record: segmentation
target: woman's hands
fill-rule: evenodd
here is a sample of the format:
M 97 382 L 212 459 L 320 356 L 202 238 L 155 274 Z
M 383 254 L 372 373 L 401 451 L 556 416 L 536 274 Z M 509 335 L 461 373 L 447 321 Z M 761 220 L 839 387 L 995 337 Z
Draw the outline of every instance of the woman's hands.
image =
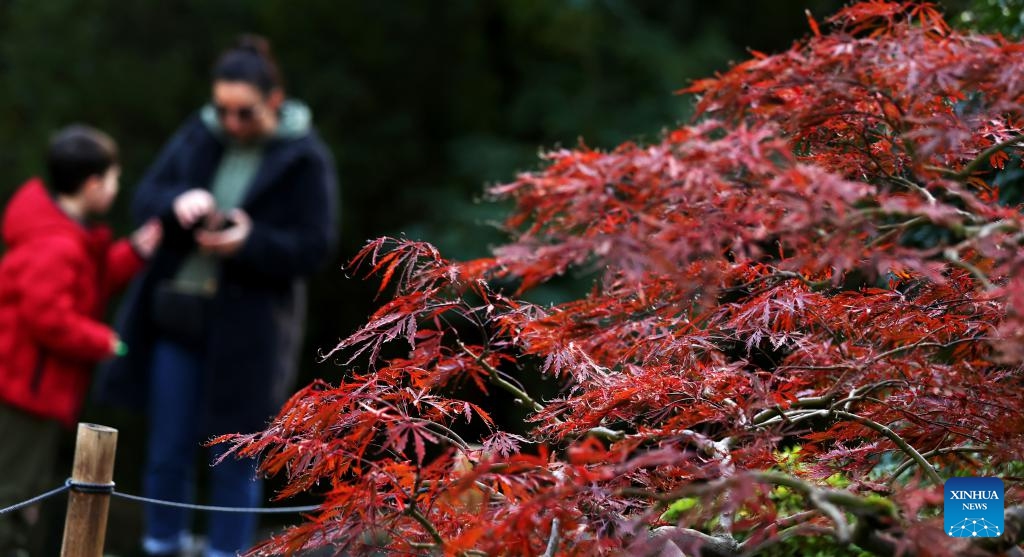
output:
M 242 209 L 234 209 L 224 217 L 217 212 L 216 201 L 206 189 L 194 188 L 179 195 L 173 202 L 173 211 L 180 225 L 185 229 L 191 229 L 203 221 L 203 226 L 194 228 L 194 237 L 201 251 L 223 257 L 234 255 L 241 249 L 252 230 L 252 220 Z
M 220 229 L 198 229 L 195 234 L 195 239 L 201 250 L 205 252 L 224 257 L 233 255 L 239 251 L 252 231 L 252 221 L 246 212 L 240 209 L 233 209 L 227 216 L 227 226 Z
M 187 230 L 191 228 L 202 219 L 213 213 L 216 209 L 216 202 L 210 192 L 204 189 L 199 188 L 195 188 L 186 191 L 176 197 L 173 203 L 173 211 L 181 227 Z

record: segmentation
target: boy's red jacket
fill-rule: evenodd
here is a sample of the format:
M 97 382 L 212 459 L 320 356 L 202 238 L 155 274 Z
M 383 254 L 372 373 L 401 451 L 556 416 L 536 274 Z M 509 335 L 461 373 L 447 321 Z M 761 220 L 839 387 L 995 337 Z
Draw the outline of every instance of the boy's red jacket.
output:
M 71 219 L 58 206 L 39 179 L 32 179 L 21 187 L 7 206 L 2 219 L 2 238 L 7 250 L 0 262 L 0 401 L 41 417 L 56 419 L 69 426 L 74 424 L 88 391 L 93 367 L 97 362 L 112 355 L 113 330 L 101 321 L 108 296 L 124 285 L 142 266 L 142 260 L 125 240 L 113 242 L 110 230 L 102 226 L 87 227 Z

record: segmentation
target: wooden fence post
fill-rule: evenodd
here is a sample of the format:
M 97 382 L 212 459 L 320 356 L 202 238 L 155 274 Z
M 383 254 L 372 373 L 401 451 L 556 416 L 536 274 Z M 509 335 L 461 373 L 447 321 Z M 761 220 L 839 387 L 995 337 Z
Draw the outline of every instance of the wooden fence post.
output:
M 106 531 L 110 493 L 85 493 L 73 490 L 69 494 L 61 557 L 102 557 Z M 92 484 L 108 484 L 112 482 L 118 431 L 113 428 L 93 424 L 79 423 L 71 481 Z

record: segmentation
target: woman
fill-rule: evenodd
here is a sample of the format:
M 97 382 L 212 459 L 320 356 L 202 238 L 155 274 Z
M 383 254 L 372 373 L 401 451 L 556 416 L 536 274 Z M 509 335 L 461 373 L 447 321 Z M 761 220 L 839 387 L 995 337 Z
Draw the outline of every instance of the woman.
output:
M 138 221 L 159 217 L 165 226 L 165 242 L 127 299 L 119 329 L 131 352 L 108 369 L 99 391 L 106 400 L 146 400 L 150 427 L 143 485 L 145 496 L 172 501 L 190 501 L 194 484 L 196 451 L 213 434 L 259 431 L 283 401 L 294 377 L 305 309 L 305 279 L 325 261 L 335 236 L 336 178 L 330 154 L 310 125 L 310 111 L 298 101 L 286 100 L 279 74 L 265 40 L 247 36 L 221 55 L 213 70 L 212 100 L 178 130 L 139 184 L 132 208 Z M 254 461 L 229 458 L 210 469 L 210 504 L 253 508 L 263 501 Z M 180 509 L 149 505 L 146 510 L 145 552 L 152 555 L 176 555 L 190 542 L 190 515 Z M 256 517 L 250 514 L 209 513 L 207 557 L 231 556 L 253 544 Z M 212 459 L 224 450 L 214 446 Z

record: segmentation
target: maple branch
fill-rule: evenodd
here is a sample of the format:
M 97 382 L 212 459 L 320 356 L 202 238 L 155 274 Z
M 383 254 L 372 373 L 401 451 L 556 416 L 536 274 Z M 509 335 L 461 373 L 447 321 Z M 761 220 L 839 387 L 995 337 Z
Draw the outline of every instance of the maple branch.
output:
M 411 517 L 419 523 L 435 541 L 437 546 L 444 548 L 445 544 L 444 540 L 434 525 L 421 513 L 417 510 L 416 505 L 417 502 L 416 495 L 419 492 L 421 479 L 419 472 L 417 471 L 414 483 L 410 494 L 406 495 L 403 490 L 399 490 L 406 496 L 408 501 L 407 506 L 403 513 Z
M 869 549 L 882 548 L 884 539 L 876 530 L 875 525 L 877 521 L 871 518 L 877 516 L 892 517 L 896 514 L 895 507 L 889 501 L 867 499 L 849 492 L 818 487 L 795 477 L 780 473 L 779 472 L 755 472 L 753 476 L 760 481 L 788 487 L 805 495 L 809 501 L 836 525 L 834 536 L 836 540 L 844 544 L 852 542 Z M 858 518 L 854 528 L 851 532 L 840 506 Z M 892 554 L 890 550 L 882 554 Z
M 995 289 L 994 285 L 990 282 L 986 275 L 978 268 L 972 264 L 960 258 L 956 250 L 951 248 L 944 251 L 944 255 L 945 259 L 955 266 L 959 267 L 967 271 L 979 281 L 987 292 Z
M 926 198 L 926 199 L 930 205 L 935 205 L 937 202 L 936 198 L 924 187 L 908 179 L 898 176 L 890 175 L 886 177 L 893 182 L 905 186 L 910 189 L 916 191 Z
M 908 345 L 896 347 L 871 358 L 868 362 L 873 362 L 900 352 L 904 350 L 929 347 L 934 348 L 948 348 L 966 342 L 972 342 L 990 340 L 983 337 L 965 337 L 947 342 L 931 342 L 923 339 Z M 933 334 L 939 329 L 937 329 L 928 334 Z M 901 383 L 908 383 L 908 381 L 901 381 Z
M 973 238 L 984 238 L 995 232 L 1013 232 L 1019 229 L 1017 223 L 1003 219 L 994 221 L 981 225 L 965 226 L 963 231 Z M 956 247 L 958 248 L 966 246 L 968 241 L 966 240 Z
M 457 344 L 464 353 L 472 358 L 488 372 L 490 381 L 496 385 L 502 388 L 515 396 L 517 401 L 529 405 L 534 411 L 539 412 L 544 411 L 544 406 L 538 403 L 523 390 L 501 377 L 499 371 L 484 360 L 484 354 L 478 355 L 472 352 L 461 340 L 456 340 Z
M 898 537 L 899 532 L 895 532 L 896 536 L 889 534 L 878 524 L 863 517 L 856 522 L 853 535 L 854 543 L 859 547 L 876 555 L 888 557 L 916 557 L 915 550 L 908 550 L 904 544 L 900 544 Z
M 687 547 L 694 545 L 693 541 L 697 540 L 700 547 L 700 555 L 706 555 L 710 557 L 733 557 L 740 554 L 740 544 L 730 537 L 709 535 L 694 529 L 675 526 L 662 526 L 652 530 L 650 536 L 657 539 L 665 539 L 677 547 L 676 552 L 680 546 Z
M 405 513 L 421 524 L 428 533 L 435 541 L 438 546 L 444 547 L 445 543 L 435 526 L 423 515 L 415 507 L 414 503 L 411 503 Z
M 752 421 L 754 426 L 761 425 L 774 416 L 785 417 L 793 409 L 825 409 L 831 402 L 831 397 L 824 396 L 822 397 L 810 397 L 798 399 L 792 403 L 785 411 L 779 405 L 763 410 L 754 416 Z M 803 366 L 786 366 L 802 369 L 808 369 Z M 844 369 L 849 366 L 840 366 Z
M 747 476 L 761 483 L 766 483 L 788 487 L 809 497 L 813 493 L 817 493 L 820 500 L 833 505 L 845 507 L 856 514 L 860 512 L 890 514 L 894 512 L 891 502 L 868 499 L 847 491 L 828 488 L 823 488 L 794 476 L 780 472 L 767 471 L 748 472 Z
M 843 409 L 849 411 L 850 405 L 854 402 L 858 402 L 864 400 L 875 400 L 874 398 L 868 395 L 874 391 L 895 386 L 907 386 L 909 382 L 902 380 L 886 380 L 871 384 L 862 386 L 853 390 L 847 397 L 834 402 L 831 406 L 833 408 L 843 405 Z M 877 400 L 878 404 L 886 404 Z
M 927 222 L 926 218 L 922 216 L 916 216 L 904 221 L 897 223 L 877 225 L 877 229 L 884 230 L 896 231 L 903 228 L 917 224 Z
M 1022 557 L 1024 553 L 1017 546 L 1024 538 L 1024 507 L 1017 506 L 1006 509 L 1004 516 L 1004 535 L 993 538 L 975 538 L 964 540 L 951 540 L 951 552 L 958 555 L 1005 555 L 1011 557 Z M 878 555 L 886 556 L 918 557 L 922 554 L 915 548 L 900 543 L 899 531 L 888 533 L 885 525 L 871 519 L 871 515 L 861 515 L 858 519 L 851 541 L 861 548 Z M 810 526 L 809 533 L 816 534 L 827 534 L 827 531 L 804 523 L 779 532 L 777 537 L 763 542 L 754 548 L 741 547 L 743 555 L 753 555 L 774 544 L 784 540 L 804 533 L 800 528 Z M 738 555 L 741 553 L 737 552 L 728 555 Z
M 861 144 L 853 146 L 874 164 L 879 175 L 889 175 L 879 158 L 870 150 L 872 149 L 865 147 L 872 143 L 868 136 L 871 130 L 867 129 L 860 130 Z M 875 134 L 883 141 L 888 139 L 882 134 Z
M 889 427 L 865 417 L 845 411 L 836 410 L 832 410 L 831 413 L 837 416 L 848 420 L 855 421 L 872 429 L 888 438 L 913 459 L 921 468 L 933 483 L 937 485 L 943 484 L 943 480 L 934 469 L 915 448 L 910 445 Z
M 838 541 L 843 544 L 849 543 L 850 539 L 850 528 L 848 523 L 845 518 L 844 514 L 840 509 L 825 498 L 820 490 L 815 490 L 806 495 L 808 500 L 830 520 L 835 524 L 835 536 Z
M 477 355 L 460 340 L 456 340 L 457 344 L 464 353 L 472 358 L 484 368 L 488 373 L 489 380 L 493 383 L 514 395 L 517 401 L 530 406 L 536 412 L 541 412 L 546 408 L 536 401 L 522 389 L 501 377 L 500 372 L 493 366 L 484 360 L 484 354 Z M 608 441 L 617 441 L 622 439 L 627 435 L 623 432 L 605 427 L 595 427 L 586 431 L 583 435 L 593 435 Z M 557 418 L 552 418 L 554 422 L 561 423 Z
M 941 174 L 947 177 L 954 178 L 958 175 L 958 172 L 945 167 L 941 167 L 932 165 L 922 165 L 922 169 Z
M 788 271 L 777 271 L 770 274 L 760 276 L 746 283 L 722 289 L 723 292 L 734 292 L 748 289 L 763 282 L 775 280 L 782 281 L 794 279 L 799 281 L 812 290 L 817 290 L 829 286 L 832 282 L 827 280 L 817 281 L 812 281 L 799 273 Z
M 795 513 L 788 516 L 784 516 L 775 520 L 774 526 L 778 528 L 785 528 L 798 525 L 808 521 L 818 512 L 815 511 L 800 511 L 799 513 Z
M 922 457 L 927 458 L 947 454 L 973 452 L 987 452 L 988 448 L 976 446 L 966 446 L 962 447 L 946 447 L 922 453 Z M 886 482 L 891 484 L 915 462 L 911 459 L 907 459 L 899 465 Z
M 777 519 L 775 525 L 781 528 L 786 528 L 800 524 L 813 517 L 817 512 L 813 510 L 809 510 L 807 511 L 801 511 L 789 516 Z
M 757 471 L 730 478 L 723 478 L 696 486 L 692 486 L 667 494 L 653 494 L 634 489 L 622 490 L 631 494 L 649 497 L 665 504 L 683 497 L 706 494 L 713 491 L 721 491 L 742 477 L 746 477 L 760 483 L 783 486 L 801 494 L 814 506 L 815 510 L 802 512 L 780 520 L 777 525 L 788 524 L 804 520 L 816 513 L 821 513 L 836 525 L 831 532 L 837 541 L 842 544 L 857 543 L 869 536 L 868 517 L 874 516 L 893 517 L 896 513 L 894 505 L 886 500 L 868 499 L 846 491 L 820 487 L 799 478 L 781 472 Z M 702 550 L 707 550 L 709 555 L 730 556 L 749 553 L 731 537 L 715 536 L 687 528 L 673 527 L 660 527 L 653 530 L 651 535 L 685 543 L 695 538 L 703 543 Z M 844 509 L 858 518 L 856 527 L 852 531 L 844 513 Z M 788 535 L 795 536 L 803 524 L 797 524 Z
M 551 531 L 545 552 L 542 557 L 555 557 L 559 542 L 559 528 L 560 522 L 557 517 L 552 520 Z
M 788 409 L 784 410 L 777 405 L 759 412 L 753 419 L 753 426 L 764 426 L 783 421 L 792 422 L 801 421 L 809 417 L 828 414 L 825 410 L 841 406 L 847 406 L 852 402 L 864 400 L 868 393 L 880 389 L 897 385 L 905 385 L 906 381 L 898 380 L 886 380 L 854 389 L 846 398 L 834 401 L 834 395 L 800 398 L 793 402 Z M 837 366 L 785 366 L 800 369 L 847 369 L 851 367 L 847 365 Z
M 626 436 L 625 432 L 600 426 L 589 429 L 586 433 L 607 441 L 617 441 L 622 440 Z
M 719 492 L 744 479 L 750 479 L 756 482 L 787 487 L 809 497 L 813 493 L 819 493 L 819 500 L 837 506 L 846 508 L 855 514 L 867 513 L 892 515 L 895 511 L 892 503 L 884 500 L 868 499 L 847 491 L 821 487 L 794 476 L 781 472 L 764 470 L 766 471 L 746 471 L 730 477 L 722 477 L 706 482 L 695 482 L 670 492 L 662 493 L 654 493 L 642 488 L 625 487 L 616 491 L 616 495 L 639 497 L 655 500 L 659 502 L 656 508 L 664 507 L 679 499 L 687 497 L 703 496 L 715 492 Z M 799 513 L 790 518 L 800 517 Z
M 872 240 L 868 245 L 870 247 L 876 247 L 897 234 L 912 226 L 926 222 L 928 220 L 920 215 L 909 219 L 903 222 L 877 226 L 878 230 L 884 230 L 887 231 Z
M 962 180 L 969 177 L 986 161 L 993 155 L 1024 140 L 1024 135 L 1017 135 L 995 144 L 983 151 L 974 159 L 967 164 L 963 169 L 956 173 L 953 177 Z
M 471 448 L 469 444 L 451 429 L 437 422 L 418 418 L 414 418 L 412 421 L 425 424 L 423 425 L 426 427 L 434 426 L 432 427 L 440 428 L 441 432 L 433 431 L 434 434 L 459 447 L 464 452 L 469 451 Z
M 779 423 L 795 424 L 813 417 L 823 416 L 827 416 L 829 412 L 827 409 L 798 409 L 790 411 L 782 411 L 781 408 L 777 408 L 778 415 L 754 425 L 758 427 L 765 427 Z

